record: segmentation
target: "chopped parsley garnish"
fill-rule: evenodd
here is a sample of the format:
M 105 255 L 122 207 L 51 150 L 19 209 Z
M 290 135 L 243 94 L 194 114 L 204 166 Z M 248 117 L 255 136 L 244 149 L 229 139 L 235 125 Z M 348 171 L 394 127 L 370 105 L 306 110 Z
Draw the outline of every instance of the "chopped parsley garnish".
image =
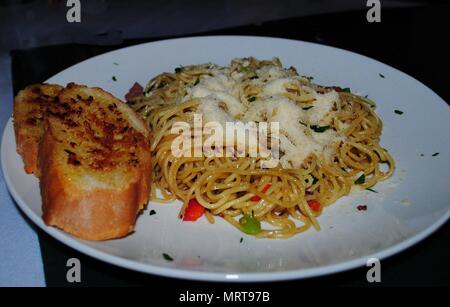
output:
M 364 184 L 365 182 L 365 174 L 362 174 L 355 182 L 355 184 Z
M 424 154 L 420 154 L 421 157 L 424 157 Z
M 301 121 L 299 123 L 304 126 L 307 126 L 307 124 Z
M 244 242 L 243 241 L 243 237 L 240 238 L 240 243 Z
M 174 71 L 176 72 L 174 73 L 180 73 L 182 71 L 183 67 L 178 67 L 177 68 L 176 67 Z
M 156 211 L 152 209 L 153 210 L 150 210 L 149 214 L 150 216 L 156 214 Z
M 439 152 L 434 153 L 432 156 L 434 157 L 440 154 L 439 153 Z
M 312 108 L 313 108 L 313 106 L 310 106 L 306 107 L 301 108 L 304 110 L 308 110 Z
M 379 73 L 379 75 L 381 78 L 385 78 L 385 76 L 383 74 Z
M 404 112 L 400 110 L 394 110 L 395 113 L 399 115 L 402 115 Z
M 169 255 L 165 253 L 162 254 L 165 260 L 169 261 L 173 261 L 174 259 Z
M 379 193 L 377 191 L 370 188 L 366 188 L 366 190 L 376 193 Z
M 257 97 L 253 96 L 249 98 L 248 99 L 249 102 L 253 102 L 257 99 L 255 98 Z
M 118 66 L 119 64 L 117 62 L 113 62 L 114 65 Z
M 318 133 L 322 133 L 331 128 L 331 126 L 329 125 L 324 126 L 310 125 L 311 129 Z
M 112 76 L 112 80 L 114 81 L 118 81 L 117 80 L 116 76 Z
M 314 176 L 312 176 L 313 178 L 313 184 L 312 182 L 313 185 L 317 183 L 319 180 L 319 179 Z
M 342 91 L 344 92 L 351 93 L 351 91 L 349 87 L 345 88 L 343 88 Z
M 194 81 L 194 86 L 198 84 L 200 81 L 199 77 L 198 79 L 196 79 L 195 83 Z

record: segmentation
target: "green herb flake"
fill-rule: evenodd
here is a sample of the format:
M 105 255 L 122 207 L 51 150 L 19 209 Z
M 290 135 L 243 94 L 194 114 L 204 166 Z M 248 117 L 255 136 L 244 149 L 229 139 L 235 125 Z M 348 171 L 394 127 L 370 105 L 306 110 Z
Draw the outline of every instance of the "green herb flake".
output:
M 358 184 L 364 184 L 365 182 L 365 174 L 363 174 L 353 183 Z
M 199 77 L 198 79 L 196 79 L 195 83 L 194 81 L 194 86 L 196 86 L 200 81 Z
M 400 110 L 394 110 L 395 113 L 399 115 L 402 115 L 404 112 Z
M 424 157 L 424 154 L 420 154 L 421 157 Z
M 312 124 L 311 129 L 315 131 L 313 132 L 322 133 L 331 128 L 331 126 L 330 125 L 322 126 L 313 125 Z
M 304 110 L 308 110 L 312 108 L 313 108 L 313 106 L 310 106 L 306 107 L 301 108 Z
M 300 124 L 304 126 L 307 126 L 307 124 L 301 121 L 299 121 Z
M 248 99 L 249 102 L 253 102 L 257 99 L 255 98 L 257 97 L 253 96 L 249 98 Z
M 117 80 L 116 76 L 112 76 L 112 80 L 114 81 L 118 81 Z
M 370 188 L 367 188 L 365 189 L 374 193 L 379 193 L 377 191 Z
M 379 75 L 381 78 L 385 78 L 385 76 L 383 74 L 379 73 Z
M 152 216 L 150 215 L 155 215 L 156 213 L 156 211 L 152 209 L 151 211 L 150 209 L 149 215 Z
M 174 259 L 169 255 L 165 253 L 162 254 L 164 259 L 167 261 L 173 261 Z
M 180 73 L 182 71 L 183 67 L 182 66 L 180 67 L 175 68 L 175 71 L 174 69 L 175 73 Z
M 119 64 L 117 62 L 113 62 L 114 65 L 118 66 Z
M 243 241 L 243 237 L 240 238 L 240 243 L 244 242 Z
M 343 88 L 342 91 L 344 92 L 351 93 L 351 91 L 349 87 L 345 88 Z
M 432 156 L 434 157 L 440 154 L 439 153 L 439 152 L 434 153 Z
M 317 183 L 319 180 L 319 179 L 314 176 L 312 176 L 313 178 L 313 184 L 312 182 L 313 185 Z

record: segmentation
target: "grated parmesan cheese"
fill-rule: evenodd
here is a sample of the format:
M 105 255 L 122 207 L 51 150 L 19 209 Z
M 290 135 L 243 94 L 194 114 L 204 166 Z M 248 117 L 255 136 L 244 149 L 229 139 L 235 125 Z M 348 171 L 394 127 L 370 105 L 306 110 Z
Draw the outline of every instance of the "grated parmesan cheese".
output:
M 327 130 L 321 133 L 314 132 L 308 125 L 324 126 L 330 124 L 332 119 L 329 115 L 339 97 L 338 92 L 332 91 L 322 94 L 317 92 L 313 89 L 300 83 L 301 77 L 293 76 L 292 72 L 277 66 L 264 66 L 256 71 L 258 78 L 251 80 L 251 84 L 261 89 L 258 95 L 252 101 L 241 97 L 244 74 L 236 71 L 232 72 L 229 68 L 223 68 L 217 67 L 211 70 L 211 76 L 204 76 L 196 85 L 189 89 L 182 101 L 197 98 L 201 101 L 197 111 L 203 115 L 203 123 L 215 121 L 223 125 L 227 122 L 241 121 L 246 122 L 279 122 L 280 132 L 280 149 L 281 153 L 280 162 L 283 168 L 299 167 L 305 159 L 312 154 L 329 157 L 333 154 L 331 149 L 335 143 L 345 140 L 344 136 L 332 129 Z M 296 84 L 304 91 L 313 95 L 312 108 L 305 110 L 299 104 L 283 95 L 287 93 L 286 86 Z M 244 140 L 238 140 L 239 144 Z

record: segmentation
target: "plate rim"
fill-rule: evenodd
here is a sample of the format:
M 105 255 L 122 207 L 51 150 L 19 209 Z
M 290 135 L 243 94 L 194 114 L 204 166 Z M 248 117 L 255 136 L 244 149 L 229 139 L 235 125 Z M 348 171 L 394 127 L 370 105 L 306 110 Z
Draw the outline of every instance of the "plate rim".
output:
M 12 183 L 5 163 L 7 153 L 11 154 L 12 149 L 17 155 L 16 148 L 5 148 L 7 134 L 14 134 L 12 118 L 11 116 L 4 127 L 1 144 L 1 157 L 2 171 L 6 185 L 16 204 L 27 217 L 42 230 L 60 242 L 86 255 L 110 264 L 144 273 L 174 278 L 203 281 L 242 282 L 262 282 L 301 279 L 331 274 L 365 266 L 368 259 L 375 258 L 381 260 L 401 252 L 418 243 L 430 235 L 447 222 L 450 217 L 450 207 L 447 212 L 428 227 L 416 233 L 411 237 L 370 255 L 328 265 L 310 268 L 282 271 L 254 272 L 211 272 L 192 270 L 176 267 L 160 266 L 113 255 L 90 246 L 56 228 L 45 225 L 41 217 L 36 214 L 22 199 Z M 68 67 L 49 78 L 45 82 L 56 77 L 65 71 L 85 62 L 117 51 L 170 41 L 199 39 L 222 38 L 234 39 L 238 38 L 242 39 L 281 40 L 335 49 L 341 52 L 350 53 L 385 66 L 418 83 L 445 103 L 444 99 L 420 81 L 396 68 L 372 58 L 347 50 L 331 46 L 298 40 L 263 36 L 219 35 L 217 36 L 194 36 L 161 40 L 153 41 L 125 47 L 106 52 L 84 60 Z
M 78 65 L 102 56 L 112 53 L 146 45 L 164 43 L 173 41 L 177 41 L 197 39 L 220 39 L 224 38 L 233 39 L 248 39 L 271 40 L 277 40 L 303 44 L 323 48 L 323 47 L 333 49 L 340 52 L 347 53 L 360 57 L 393 70 L 402 75 L 402 77 L 407 78 L 421 85 L 426 90 L 438 97 L 445 105 L 449 105 L 440 95 L 426 85 L 421 81 L 401 70 L 395 67 L 360 53 L 334 46 L 307 41 L 286 38 L 267 36 L 243 35 L 207 35 L 203 36 L 199 35 L 190 36 L 174 38 L 170 38 L 140 43 L 108 51 L 83 60 L 72 65 L 58 72 L 47 79 L 43 82 L 48 82 L 52 79 L 58 77 L 58 75 Z

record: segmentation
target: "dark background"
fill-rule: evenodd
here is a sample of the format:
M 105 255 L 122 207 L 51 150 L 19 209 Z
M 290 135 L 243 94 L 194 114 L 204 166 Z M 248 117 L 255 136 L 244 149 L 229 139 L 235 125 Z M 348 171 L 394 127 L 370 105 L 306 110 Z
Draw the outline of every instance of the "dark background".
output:
M 449 19 L 450 7 L 445 1 L 382 1 L 382 19 L 380 23 L 368 23 L 366 19 L 366 1 L 152 1 L 82 1 L 82 24 L 70 24 L 65 21 L 65 1 L 8 1 L 0 3 L 0 56 L 9 57 L 11 78 L 14 92 L 33 82 L 41 82 L 63 69 L 89 57 L 124 46 L 166 38 L 194 35 L 228 35 L 232 34 L 282 37 L 310 41 L 343 48 L 369 56 L 408 73 L 431 88 L 445 100 L 450 102 L 449 71 L 450 65 L 448 44 L 450 23 Z M 233 284 L 192 282 L 147 275 L 120 269 L 85 256 L 57 242 L 38 229 L 47 285 L 52 286 L 73 286 L 65 281 L 67 258 L 78 257 L 82 264 L 82 286 L 129 285 L 145 285 L 176 292 L 212 287 L 218 290 L 246 290 L 272 291 L 275 296 L 289 289 L 312 286 L 374 286 L 366 281 L 367 268 L 356 269 L 352 271 L 298 281 L 254 284 Z M 375 286 L 450 286 L 450 267 L 447 262 L 450 257 L 450 227 L 449 222 L 429 238 L 412 248 L 382 262 L 382 283 Z
M 1 0 L 0 5 L 0 50 L 4 49 L 8 50 L 20 48 L 26 48 L 66 43 L 111 44 L 120 44 L 124 39 L 147 38 L 155 38 L 200 33 L 234 27 L 261 23 L 295 17 L 312 16 L 329 13 L 344 12 L 366 9 L 367 0 L 203 0 L 127 0 L 80 0 L 82 11 L 81 23 L 70 23 L 66 22 L 67 0 Z M 444 0 L 425 1 L 421 0 L 381 0 L 382 8 L 386 9 L 394 7 L 408 7 L 426 4 L 446 3 Z

